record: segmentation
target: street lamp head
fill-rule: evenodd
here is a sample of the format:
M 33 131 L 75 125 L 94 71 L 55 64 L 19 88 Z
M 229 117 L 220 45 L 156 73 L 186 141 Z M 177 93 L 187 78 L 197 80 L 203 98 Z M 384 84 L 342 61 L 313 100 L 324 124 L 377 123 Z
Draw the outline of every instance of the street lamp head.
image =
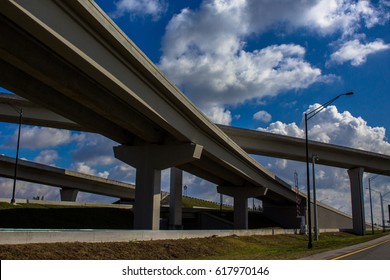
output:
M 305 114 L 305 119 L 309 120 L 310 119 L 313 117 L 328 106 L 329 105 L 333 103 L 334 101 L 343 96 L 349 96 L 355 94 L 352 92 L 348 92 L 346 93 L 340 94 L 333 98 L 327 102 L 323 104 L 311 111 L 307 113 L 306 111 Z

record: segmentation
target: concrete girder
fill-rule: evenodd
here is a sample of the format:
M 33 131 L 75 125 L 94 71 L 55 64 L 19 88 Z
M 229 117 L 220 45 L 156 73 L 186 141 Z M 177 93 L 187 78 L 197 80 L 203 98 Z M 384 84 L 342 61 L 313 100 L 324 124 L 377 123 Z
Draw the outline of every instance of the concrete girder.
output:
M 118 138 L 112 128 L 108 131 L 110 125 L 114 127 L 119 125 L 122 129 L 133 132 L 132 138 L 136 136 L 148 141 L 157 143 L 161 141 L 160 135 L 154 124 L 143 117 L 141 113 L 134 110 L 129 110 L 125 104 L 119 100 L 111 97 L 109 90 L 103 86 L 98 84 L 89 77 L 77 71 L 72 65 L 64 64 L 63 60 L 59 58 L 57 54 L 50 52 L 37 42 L 17 34 L 14 27 L 5 19 L 1 17 L 0 33 L 9 40 L 0 40 L 0 54 L 2 61 L 0 82 L 7 88 L 22 96 L 39 104 L 44 104 L 54 111 L 66 114 L 67 118 L 82 124 L 89 129 L 99 132 L 122 143 L 130 143 L 129 136 Z M 97 127 L 95 117 L 104 116 L 105 121 L 110 123 L 103 131 Z M 65 113 L 63 104 L 67 104 L 66 111 L 78 109 L 77 119 L 74 118 L 74 113 Z M 83 120 L 79 115 L 87 110 Z M 31 50 L 34 50 L 34 55 L 31 55 Z M 33 84 L 35 89 L 31 90 Z M 73 55 L 80 55 L 79 52 Z M 111 113 L 107 114 L 108 109 Z M 90 121 L 93 118 L 95 122 Z
M 104 118 L 78 103 L 62 95 L 56 90 L 44 84 L 38 80 L 8 63 L 0 59 L 0 84 L 4 87 L 23 97 L 28 97 L 30 101 L 39 104 L 43 107 L 48 107 L 49 109 L 70 120 L 74 114 L 80 118 L 77 123 L 82 125 L 84 131 L 89 131 L 93 130 L 95 133 L 99 133 L 115 141 L 122 141 L 130 143 L 134 141 L 134 137 L 123 129 L 117 125 L 108 121 Z M 94 128 L 95 124 L 99 124 L 99 128 Z M 55 128 L 62 124 L 57 122 Z M 34 124 L 30 119 L 29 124 Z M 51 120 L 49 124 L 53 124 L 53 120 Z M 66 124 L 63 128 L 69 127 Z M 40 124 L 44 124 L 47 122 L 43 122 Z M 63 107 L 65 103 L 67 106 Z
M 305 162 L 305 139 L 266 132 L 227 126 L 218 125 L 224 132 L 249 154 L 253 154 Z M 390 176 L 390 171 L 388 167 L 390 164 L 390 156 L 373 152 L 314 141 L 309 141 L 310 153 L 318 155 L 319 159 L 316 164 L 324 165 L 348 169 L 352 169 L 356 167 L 363 167 L 366 172 Z
M 80 192 L 76 189 L 62 188 L 60 191 L 61 202 L 62 201 L 76 201 L 78 192 Z
M 62 129 L 75 130 L 80 130 L 87 131 L 79 125 L 73 122 L 68 119 L 57 114 L 41 106 L 38 106 L 31 102 L 16 95 L 0 93 L 0 121 L 2 122 L 19 123 L 19 116 L 16 112 L 14 108 L 22 109 L 23 113 L 22 124 L 31 125 L 37 125 L 45 127 L 49 127 Z M 0 72 L 2 69 L 0 66 Z
M 153 160 L 148 164 L 155 169 L 162 170 L 173 166 L 177 166 L 185 163 L 200 159 L 202 154 L 203 147 L 201 145 L 190 143 L 185 144 L 159 145 L 126 146 L 120 146 L 114 147 L 114 151 L 115 157 L 135 167 L 139 166 L 146 158 L 150 158 Z
M 17 179 L 19 180 L 46 185 L 66 189 L 70 189 L 102 195 L 116 197 L 128 200 L 133 200 L 135 187 L 129 184 L 110 180 L 103 178 L 63 169 L 36 163 L 19 159 L 18 164 L 18 168 Z M 0 176 L 3 176 L 7 178 L 14 178 L 14 171 L 15 159 L 6 156 L 0 155 Z
M 160 223 L 161 170 L 188 162 L 201 159 L 202 149 L 200 145 L 189 143 L 188 144 L 166 145 L 121 146 L 114 147 L 114 153 L 116 158 L 136 168 L 136 181 L 134 211 L 134 229 L 143 229 L 158 230 Z

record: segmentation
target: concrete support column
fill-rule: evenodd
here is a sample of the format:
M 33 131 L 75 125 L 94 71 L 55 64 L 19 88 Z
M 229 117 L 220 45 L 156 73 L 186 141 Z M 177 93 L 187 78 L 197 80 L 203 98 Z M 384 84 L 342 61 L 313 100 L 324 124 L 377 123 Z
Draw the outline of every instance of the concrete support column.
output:
M 115 157 L 122 161 L 127 163 L 136 168 L 136 181 L 134 211 L 134 229 L 142 229 L 159 230 L 160 208 L 161 174 L 161 170 L 171 167 L 190 162 L 200 158 L 203 148 L 199 145 L 190 143 L 188 144 L 166 145 L 120 146 L 114 148 Z
M 234 225 L 235 229 L 248 229 L 248 198 L 253 197 L 265 196 L 268 189 L 263 187 L 245 187 L 239 186 L 235 187 L 227 186 L 218 186 L 217 191 L 222 194 L 232 196 L 234 199 Z
M 183 171 L 177 168 L 173 167 L 170 173 L 170 198 L 169 202 L 170 206 L 169 213 L 169 225 L 171 229 L 182 229 L 182 185 Z
M 365 235 L 366 228 L 365 217 L 364 203 L 363 182 L 363 178 L 364 168 L 358 167 L 348 170 L 348 174 L 350 179 L 351 193 L 352 212 L 353 226 L 353 233 L 360 235 Z
M 77 197 L 79 191 L 77 189 L 63 188 L 61 189 L 60 190 L 60 195 L 61 201 L 76 201 Z
M 248 229 L 248 198 L 250 197 L 240 195 L 236 195 L 235 197 L 234 195 L 234 228 L 237 229 Z
M 150 166 L 152 159 L 149 157 L 145 157 L 143 164 L 138 165 L 136 169 L 136 186 L 135 191 L 134 214 L 134 229 L 151 229 L 155 230 L 159 229 L 160 223 L 160 212 L 161 190 L 161 170 L 158 170 Z

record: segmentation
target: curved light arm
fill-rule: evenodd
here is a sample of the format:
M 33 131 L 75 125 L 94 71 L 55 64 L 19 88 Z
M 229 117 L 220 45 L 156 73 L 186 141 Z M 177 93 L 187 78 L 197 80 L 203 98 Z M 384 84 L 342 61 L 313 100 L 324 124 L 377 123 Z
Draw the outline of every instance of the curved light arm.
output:
M 326 107 L 342 96 L 346 96 L 353 95 L 353 92 L 346 92 L 348 93 L 340 94 L 323 104 L 313 110 L 308 113 L 305 113 L 307 120 L 311 119 L 313 117 L 321 111 Z

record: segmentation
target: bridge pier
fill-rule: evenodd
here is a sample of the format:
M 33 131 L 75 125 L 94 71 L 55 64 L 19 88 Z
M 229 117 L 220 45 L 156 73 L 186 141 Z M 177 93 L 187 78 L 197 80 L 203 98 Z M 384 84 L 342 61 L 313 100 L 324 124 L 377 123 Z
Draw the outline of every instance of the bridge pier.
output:
M 62 188 L 61 190 L 60 188 L 60 195 L 61 201 L 76 201 L 79 190 L 75 189 L 66 188 Z
M 232 196 L 234 199 L 234 229 L 248 229 L 248 198 L 253 197 L 257 197 L 265 195 L 268 189 L 263 187 L 242 187 L 222 186 L 218 186 L 217 189 L 218 193 L 223 193 L 221 194 Z
M 350 179 L 351 195 L 352 212 L 353 232 L 359 235 L 365 235 L 366 228 L 365 217 L 364 203 L 363 182 L 363 178 L 364 168 L 360 167 L 356 167 L 358 168 L 349 169 L 348 174 Z
M 169 206 L 170 204 L 169 213 L 169 227 L 172 229 L 182 229 L 182 185 L 183 171 L 177 168 L 172 167 L 170 171 L 170 193 Z
M 158 230 L 160 226 L 160 203 L 161 181 L 161 170 L 189 162 L 200 158 L 202 151 L 202 146 L 190 143 L 189 144 L 167 145 L 120 146 L 114 147 L 114 153 L 116 158 L 136 168 L 136 183 L 135 192 L 134 215 L 134 229 L 139 229 Z

